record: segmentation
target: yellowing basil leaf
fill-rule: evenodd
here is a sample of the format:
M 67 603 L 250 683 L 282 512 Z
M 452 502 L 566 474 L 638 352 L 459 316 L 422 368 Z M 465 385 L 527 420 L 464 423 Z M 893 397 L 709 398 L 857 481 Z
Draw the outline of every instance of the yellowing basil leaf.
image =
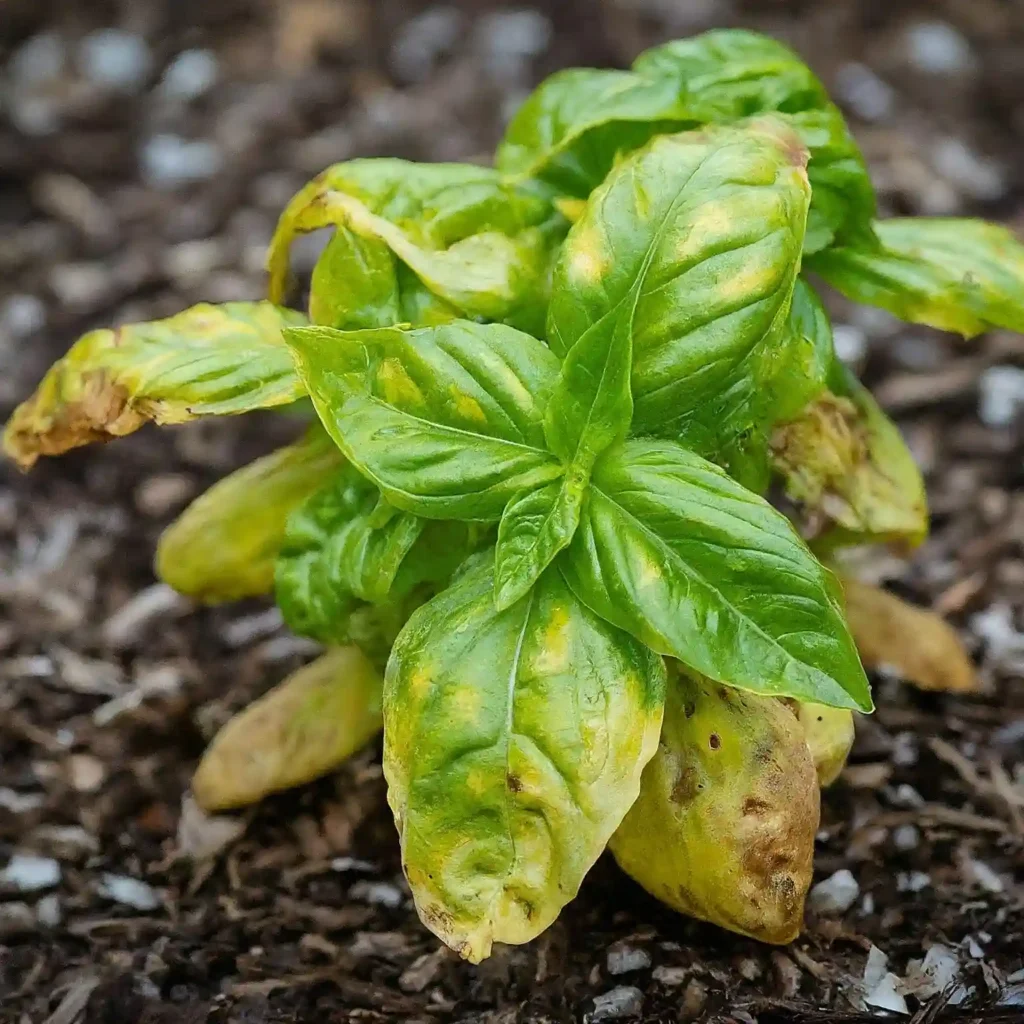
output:
M 775 375 L 792 360 L 788 316 L 800 258 L 809 194 L 804 166 L 806 153 L 793 133 L 773 120 L 740 128 L 717 128 L 662 137 L 616 167 L 591 198 L 584 214 L 571 229 L 555 271 L 547 333 L 553 350 L 568 357 L 574 346 L 596 335 L 610 340 L 628 334 L 632 344 L 633 432 L 671 437 L 711 455 L 762 419 L 771 420 Z
M 679 911 L 764 942 L 784 944 L 797 937 L 803 922 L 804 899 L 812 879 L 815 836 L 819 825 L 819 795 L 815 767 L 798 721 L 780 702 L 730 690 L 708 680 L 684 675 L 670 679 L 659 751 L 644 771 L 639 798 L 608 845 L 620 866 L 655 897 Z
M 566 477 L 512 499 L 505 510 L 499 526 L 495 562 L 495 598 L 497 609 L 504 610 L 526 594 L 557 554 L 569 544 L 578 525 L 583 491 Z
M 318 424 L 302 440 L 262 458 L 222 479 L 194 502 L 162 534 L 156 553 L 156 574 L 177 591 L 207 603 L 225 602 L 268 593 L 273 587 L 275 560 L 283 542 L 288 516 L 338 470 L 344 460 L 340 452 Z
M 665 676 L 662 659 L 579 604 L 556 570 L 549 570 L 526 597 L 503 612 L 495 609 L 489 556 L 482 565 L 468 569 L 443 593 L 415 613 L 397 640 L 386 672 L 384 769 L 402 844 L 403 866 L 424 924 L 465 958 L 475 963 L 489 955 L 493 942 L 526 943 L 547 928 L 572 897 L 638 793 L 642 769 L 655 751 L 662 718 Z
M 338 164 L 326 170 L 295 196 L 282 216 L 268 255 L 271 297 L 281 298 L 286 291 L 290 247 L 297 234 L 332 227 L 339 229 L 314 276 L 311 315 L 332 327 L 363 328 L 391 326 L 407 292 L 398 268 L 407 267 L 429 293 L 461 315 L 536 325 L 542 322 L 550 250 L 564 232 L 564 222 L 545 193 L 533 185 L 519 187 L 504 183 L 492 169 L 458 164 L 417 164 L 395 159 L 370 159 Z
M 165 320 L 123 326 L 114 330 L 97 330 L 84 335 L 48 372 L 32 397 L 17 407 L 4 431 L 4 450 L 24 468 L 30 467 L 40 455 L 56 455 L 82 445 L 130 434 L 149 421 L 162 425 L 182 423 L 206 415 L 227 415 L 288 404 L 302 397 L 304 393 L 281 335 L 282 328 L 307 322 L 301 314 L 266 303 L 235 302 L 217 306 L 201 304 Z
M 869 687 L 843 616 L 841 593 L 834 576 L 817 561 L 783 515 L 761 498 L 742 488 L 714 465 L 672 442 L 630 441 L 607 452 L 598 462 L 574 541 L 557 561 L 574 592 L 598 614 L 628 631 L 654 649 L 719 682 L 758 693 L 863 710 L 872 708 Z
M 774 470 L 782 476 L 788 497 L 803 506 L 805 534 L 813 539 L 817 549 L 825 550 L 844 545 L 877 542 L 897 543 L 913 547 L 924 541 L 928 531 L 927 500 L 923 478 L 898 429 L 848 369 L 837 363 L 832 374 L 832 384 L 843 395 L 827 391 L 805 408 L 798 417 L 777 427 L 772 436 L 772 459 Z
M 197 768 L 192 785 L 197 802 L 209 813 L 251 805 L 272 793 L 304 784 L 338 767 L 378 733 L 382 724 L 382 681 L 380 673 L 357 647 L 334 649 L 298 671 L 234 717 L 217 734 Z
M 1024 332 L 1024 248 L 1006 228 L 981 221 L 952 218 L 911 218 L 876 221 L 877 243 L 860 242 L 819 252 L 808 265 L 852 301 L 882 307 L 901 319 L 959 333 L 968 338 L 995 327 Z
M 456 321 L 435 328 L 342 332 L 316 327 L 288 332 L 299 373 L 328 432 L 353 464 L 376 484 L 394 506 L 429 518 L 498 521 L 508 501 L 520 492 L 536 488 L 562 475 L 561 465 L 546 449 L 541 419 L 558 373 L 558 360 L 542 342 L 507 326 Z
M 585 197 L 604 179 L 618 155 L 629 153 L 656 135 L 697 123 L 680 103 L 676 83 L 663 79 L 648 79 L 626 71 L 580 68 L 561 71 L 549 77 L 532 93 L 513 118 L 496 153 L 497 170 L 516 178 L 539 178 L 571 196 Z

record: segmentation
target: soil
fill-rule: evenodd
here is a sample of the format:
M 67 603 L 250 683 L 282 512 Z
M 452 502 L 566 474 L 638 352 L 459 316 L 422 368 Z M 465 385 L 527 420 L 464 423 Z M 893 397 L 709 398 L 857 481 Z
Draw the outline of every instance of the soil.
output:
M 270 800 L 234 822 L 198 820 L 185 795 L 204 742 L 229 715 L 312 655 L 264 602 L 202 610 L 157 585 L 150 564 L 156 536 L 186 502 L 221 475 L 296 433 L 285 415 L 203 423 L 137 436 L 40 465 L 26 477 L 0 465 L 0 864 L 16 853 L 56 859 L 60 874 L 33 889 L 0 881 L 0 1021 L 22 1024 L 264 1024 L 313 1021 L 566 1021 L 586 1019 L 762 1021 L 869 1020 L 864 965 L 885 955 L 892 989 L 917 1021 L 1024 1018 L 1024 420 L 993 411 L 993 367 L 1024 367 L 1024 339 L 998 331 L 968 344 L 834 301 L 843 347 L 904 430 L 928 477 L 934 533 L 909 563 L 876 553 L 861 566 L 866 575 L 949 617 L 978 661 L 986 692 L 968 698 L 918 692 L 891 678 L 877 678 L 878 714 L 861 721 L 851 766 L 825 797 L 815 880 L 848 870 L 859 891 L 844 913 L 809 915 L 802 939 L 776 950 L 673 915 L 602 859 L 557 924 L 529 947 L 503 948 L 477 968 L 454 959 L 419 925 L 402 879 L 376 751 L 368 751 L 331 778 Z M 853 116 L 888 213 L 978 213 L 1024 227 L 1024 7 L 1012 0 L 776 2 L 536 0 L 528 10 L 495 3 L 418 4 L 401 0 L 95 0 L 4 0 L 0 31 L 0 414 L 5 415 L 77 335 L 95 326 L 165 315 L 196 301 L 259 297 L 264 284 L 260 261 L 277 212 L 294 190 L 328 163 L 358 155 L 485 160 L 513 103 L 542 75 L 565 64 L 623 65 L 644 45 L 720 23 L 763 28 L 795 43 Z M 113 25 L 145 44 L 140 73 L 111 89 L 88 63 L 83 38 Z M 189 101 L 168 95 L 163 72 L 182 50 L 213 53 L 218 82 Z M 953 964 L 935 985 L 912 964 L 931 950 Z M 196 180 L 167 185 L 175 158 Z M 218 852 L 198 861 L 181 853 L 204 845 Z M 57 52 L 52 75 L 35 74 Z

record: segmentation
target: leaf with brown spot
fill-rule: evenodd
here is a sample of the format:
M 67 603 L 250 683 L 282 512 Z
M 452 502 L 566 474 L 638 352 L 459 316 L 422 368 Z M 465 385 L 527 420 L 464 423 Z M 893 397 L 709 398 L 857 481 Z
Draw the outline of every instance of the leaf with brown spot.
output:
M 844 578 L 847 618 L 863 663 L 868 670 L 890 670 L 921 690 L 972 694 L 981 690 L 981 684 L 974 667 L 956 632 L 935 613 L 911 605 L 879 588 Z
M 303 315 L 266 302 L 201 304 L 164 320 L 93 331 L 83 336 L 48 372 L 32 397 L 15 409 L 2 438 L 5 452 L 27 470 L 41 455 L 57 455 L 76 447 L 130 434 L 146 423 L 178 424 L 206 415 L 226 415 L 289 404 L 305 394 L 281 335 L 282 327 L 305 324 Z

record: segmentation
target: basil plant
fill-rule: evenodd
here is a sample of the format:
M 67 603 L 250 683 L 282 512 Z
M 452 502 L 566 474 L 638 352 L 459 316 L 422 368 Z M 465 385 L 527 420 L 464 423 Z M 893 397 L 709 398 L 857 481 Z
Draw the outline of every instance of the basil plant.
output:
M 169 319 L 88 333 L 55 365 L 6 426 L 5 451 L 20 464 L 158 424 L 283 407 L 309 399 L 317 417 L 299 440 L 228 477 L 188 508 L 160 542 L 157 573 L 176 589 L 208 603 L 273 592 L 290 626 L 328 646 L 327 653 L 227 725 L 196 773 L 195 794 L 206 809 L 232 808 L 330 770 L 384 729 L 384 768 L 409 884 L 423 923 L 470 962 L 481 961 L 495 942 L 527 943 L 553 922 L 606 847 L 639 884 L 678 910 L 768 942 L 789 942 L 800 929 L 823 785 L 837 777 L 852 741 L 852 712 L 872 710 L 869 686 L 845 618 L 842 585 L 820 559 L 846 544 L 920 542 L 928 527 L 922 480 L 896 428 L 834 354 L 830 324 L 811 279 L 909 320 L 972 335 L 991 327 L 1024 329 L 1024 249 L 1001 227 L 961 220 L 879 220 L 864 161 L 840 114 L 810 70 L 775 40 L 742 31 L 718 31 L 644 52 L 630 71 L 569 69 L 544 81 L 513 118 L 491 168 L 362 158 L 328 168 L 286 208 L 270 248 L 267 300 L 196 307 Z M 314 269 L 307 312 L 287 308 L 290 245 L 301 232 L 334 229 Z M 790 518 L 765 500 L 773 486 Z

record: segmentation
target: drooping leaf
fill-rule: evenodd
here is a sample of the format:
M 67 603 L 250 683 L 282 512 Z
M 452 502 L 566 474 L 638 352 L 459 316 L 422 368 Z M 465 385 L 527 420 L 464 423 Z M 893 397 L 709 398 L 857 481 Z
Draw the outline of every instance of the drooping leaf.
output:
M 509 501 L 499 525 L 495 561 L 495 600 L 498 611 L 509 607 L 525 595 L 559 552 L 569 544 L 578 525 L 583 494 L 583 488 L 573 486 L 566 477 L 535 489 Z
M 196 770 L 192 785 L 197 802 L 209 813 L 252 805 L 270 794 L 309 782 L 339 766 L 377 734 L 382 727 L 382 681 L 381 674 L 356 646 L 333 649 L 294 674 L 228 721 L 215 737 Z
M 824 788 L 833 784 L 841 774 L 855 740 L 855 727 L 852 710 L 833 708 L 818 704 L 794 702 L 789 702 L 800 725 L 817 772 L 819 785 Z
M 672 442 L 630 441 L 607 452 L 597 464 L 575 539 L 557 562 L 577 596 L 601 616 L 632 633 L 652 648 L 719 682 L 759 693 L 864 710 L 872 708 L 868 684 L 844 619 L 839 584 L 806 547 L 787 520 L 766 501 L 742 488 L 714 465 Z
M 656 135 L 700 123 L 682 106 L 676 84 L 666 78 L 649 78 L 619 70 L 579 68 L 560 71 L 546 79 L 516 112 L 496 153 L 496 168 L 505 174 L 520 179 L 539 178 L 569 195 L 584 198 L 604 179 L 619 154 L 628 154 Z
M 453 307 L 458 315 L 514 322 L 532 328 L 543 322 L 549 253 L 564 232 L 565 223 L 544 191 L 533 185 L 506 184 L 492 169 L 458 164 L 419 164 L 393 159 L 355 160 L 330 167 L 297 194 L 283 213 L 268 254 L 271 297 L 281 298 L 287 289 L 289 250 L 297 234 L 334 226 L 339 231 L 321 259 L 314 279 L 311 312 L 315 320 L 334 326 L 354 329 L 387 326 L 399 322 L 396 313 L 409 305 L 408 293 L 421 291 L 399 273 L 403 265 L 439 303 Z
M 488 955 L 493 942 L 525 943 L 547 928 L 575 892 L 637 794 L 642 769 L 654 752 L 661 725 L 665 670 L 660 658 L 586 609 L 574 598 L 555 569 L 547 571 L 529 595 L 503 612 L 495 610 L 490 556 L 413 615 L 397 641 L 385 676 L 385 765 L 391 804 L 402 840 L 403 865 L 424 924 L 464 957 L 476 963 Z
M 630 336 L 632 344 L 633 432 L 672 437 L 711 456 L 745 430 L 771 414 L 776 372 L 792 360 L 787 320 L 798 269 L 809 194 L 804 168 L 805 152 L 791 132 L 772 121 L 741 128 L 716 128 L 660 138 L 618 166 L 592 197 L 582 218 L 572 227 L 555 270 L 548 333 L 549 345 L 564 356 L 585 338 Z
M 340 468 L 344 458 L 318 423 L 300 441 L 264 457 L 225 477 L 190 505 L 163 534 L 157 548 L 155 566 L 157 575 L 179 592 L 206 603 L 220 603 L 269 593 L 273 586 L 275 561 L 284 539 L 286 523 L 290 514 Z
M 162 425 L 182 423 L 206 415 L 226 415 L 283 405 L 301 399 L 303 390 L 281 337 L 282 328 L 307 322 L 301 314 L 267 303 L 233 302 L 218 306 L 201 304 L 165 320 L 126 325 L 114 330 L 96 330 L 84 335 L 48 372 L 32 397 L 17 407 L 4 431 L 4 451 L 26 469 L 41 455 L 58 455 L 79 446 L 130 434 L 149 421 Z
M 882 542 L 914 547 L 924 540 L 928 531 L 928 514 L 925 487 L 921 474 L 898 429 L 848 369 L 836 363 L 830 382 L 844 394 L 827 391 L 806 407 L 798 417 L 777 427 L 772 438 L 772 463 L 783 479 L 788 497 L 802 506 L 805 532 L 813 540 L 816 550 L 826 551 L 843 545 Z
M 328 432 L 350 460 L 375 483 L 394 506 L 430 518 L 498 520 L 508 501 L 520 492 L 538 487 L 562 475 L 561 465 L 546 449 L 541 419 L 558 373 L 558 360 L 541 341 L 506 326 L 455 321 L 435 328 L 342 332 L 315 327 L 288 332 L 299 373 Z
M 670 678 L 660 745 L 643 774 L 640 795 L 608 845 L 620 866 L 656 898 L 684 913 L 765 942 L 781 944 L 794 940 L 802 927 L 805 895 L 812 879 L 814 844 L 819 822 L 818 780 L 799 722 L 780 702 L 727 689 L 700 677 Z
M 384 607 L 383 615 L 400 627 L 399 612 L 391 616 L 390 608 L 413 609 L 405 600 L 421 583 L 443 584 L 472 550 L 469 524 L 430 522 L 389 506 L 375 486 L 352 466 L 345 466 L 290 516 L 276 568 L 276 600 L 290 626 L 297 632 L 334 644 L 351 638 L 349 617 L 367 603 Z
M 911 218 L 876 221 L 877 245 L 853 243 L 818 253 L 808 265 L 830 284 L 853 301 L 884 308 L 901 319 L 959 333 L 969 338 L 995 327 L 1024 332 L 1024 248 L 1005 227 L 980 221 L 955 218 Z
M 844 577 L 842 581 L 845 593 L 847 618 L 862 659 L 868 669 L 893 672 L 921 690 L 957 693 L 979 692 L 981 684 L 975 669 L 956 632 L 935 613 L 911 605 L 884 590 Z

